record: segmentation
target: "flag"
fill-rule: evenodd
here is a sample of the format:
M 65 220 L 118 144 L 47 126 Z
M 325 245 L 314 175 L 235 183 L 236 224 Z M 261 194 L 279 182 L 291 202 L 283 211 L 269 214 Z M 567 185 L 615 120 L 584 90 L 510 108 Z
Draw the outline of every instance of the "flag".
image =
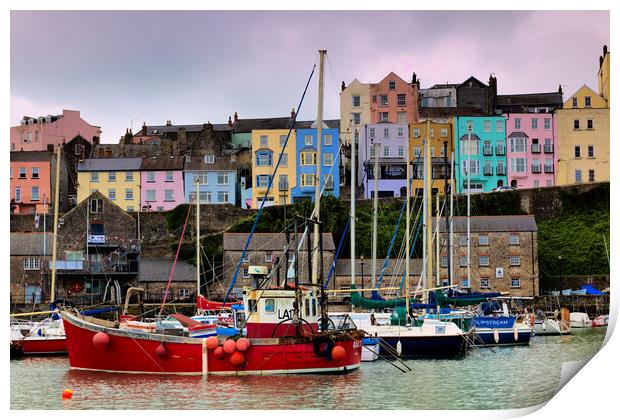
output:
M 34 222 L 35 224 L 35 228 L 38 229 L 39 227 L 39 214 L 35 214 Z

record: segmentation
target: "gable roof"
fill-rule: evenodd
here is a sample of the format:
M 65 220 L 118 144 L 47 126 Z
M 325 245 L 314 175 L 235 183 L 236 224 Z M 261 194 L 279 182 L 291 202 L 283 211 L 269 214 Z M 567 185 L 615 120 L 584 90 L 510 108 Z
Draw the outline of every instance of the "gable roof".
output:
M 134 136 L 145 136 L 143 135 L 152 136 L 162 135 L 165 133 L 177 133 L 179 129 L 184 128 L 188 132 L 201 132 L 207 123 L 202 124 L 195 124 L 173 125 L 163 125 L 147 126 L 147 130 L 146 135 L 141 128 L 136 134 L 135 132 Z M 211 124 L 214 131 L 230 131 L 233 129 L 227 125 L 229 124 Z
M 484 87 L 488 87 L 488 85 L 482 82 L 476 78 L 472 75 L 462 83 L 461 84 L 457 86 L 458 87 L 456 88 L 465 86 L 469 81 L 473 81 L 477 83 L 479 86 Z
M 116 171 L 130 170 L 135 171 L 140 170 L 142 163 L 142 158 L 109 158 L 107 159 L 86 159 L 82 162 L 78 163 L 77 171 Z
M 286 246 L 286 235 L 283 233 L 254 233 L 248 247 L 248 251 L 282 251 Z M 243 251 L 249 233 L 223 233 L 223 249 L 226 251 Z M 323 233 L 323 249 L 327 251 L 335 251 L 334 241 L 331 233 Z M 299 233 L 298 237 L 300 241 L 303 235 Z M 313 233 L 308 236 L 312 241 Z M 294 240 L 294 235 L 291 235 L 291 240 Z M 302 247 L 303 252 L 308 248 Z
M 518 106 L 551 105 L 561 106 L 563 102 L 562 93 L 558 92 L 550 92 L 546 93 L 513 94 L 505 95 L 497 95 L 495 106 Z
M 482 233 L 489 232 L 537 232 L 537 226 L 533 215 L 504 215 L 500 216 L 471 216 L 470 227 L 471 232 L 478 232 Z M 467 232 L 467 217 L 460 216 L 453 218 L 453 231 L 460 233 Z M 440 219 L 440 231 L 445 233 L 445 219 Z M 437 219 L 433 217 L 433 230 Z

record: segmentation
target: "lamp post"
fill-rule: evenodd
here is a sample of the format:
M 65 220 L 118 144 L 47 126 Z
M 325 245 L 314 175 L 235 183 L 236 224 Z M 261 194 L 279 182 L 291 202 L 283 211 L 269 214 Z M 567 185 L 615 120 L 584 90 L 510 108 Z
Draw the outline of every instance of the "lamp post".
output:
M 364 297 L 364 293 L 365 293 L 363 289 L 365 288 L 364 283 L 364 255 L 362 255 L 360 256 L 361 262 L 360 261 L 361 267 L 361 283 L 362 289 L 361 296 Z M 355 262 L 356 261 L 352 262 L 355 263 Z

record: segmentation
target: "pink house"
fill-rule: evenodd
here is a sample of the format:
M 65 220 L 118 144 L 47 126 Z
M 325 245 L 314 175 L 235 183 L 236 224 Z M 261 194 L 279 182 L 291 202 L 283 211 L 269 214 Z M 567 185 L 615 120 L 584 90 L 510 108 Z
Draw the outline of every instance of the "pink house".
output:
M 101 128 L 90 124 L 80 117 L 80 111 L 68 110 L 63 110 L 62 115 L 51 115 L 36 118 L 24 116 L 19 126 L 11 127 L 10 132 L 11 151 L 38 151 L 53 150 L 53 145 L 60 144 L 64 141 L 69 141 L 79 135 L 91 142 L 98 141 L 101 135 Z M 97 140 L 93 140 L 96 136 Z
M 370 85 L 370 101 L 371 123 L 374 124 L 383 122 L 387 122 L 400 124 L 417 123 L 419 118 L 418 107 L 418 86 L 416 82 L 408 83 L 391 71 L 384 79 L 378 83 Z
M 141 174 L 141 189 L 140 198 L 142 211 L 165 211 L 170 210 L 185 202 L 183 173 L 184 161 L 184 157 L 164 156 L 148 157 L 142 159 L 142 163 L 140 168 Z
M 506 120 L 507 146 L 507 167 L 508 185 L 517 188 L 533 188 L 551 186 L 555 185 L 555 146 L 557 138 L 556 121 L 554 114 L 550 113 L 511 113 L 505 114 Z

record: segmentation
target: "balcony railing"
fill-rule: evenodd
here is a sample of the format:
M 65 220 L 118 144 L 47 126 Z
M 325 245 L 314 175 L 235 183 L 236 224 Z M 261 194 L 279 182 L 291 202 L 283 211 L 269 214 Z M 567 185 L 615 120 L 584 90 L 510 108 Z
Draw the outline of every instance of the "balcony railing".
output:
M 105 263 L 79 260 L 77 261 L 72 261 L 60 260 L 56 262 L 56 270 L 69 272 L 98 274 L 105 273 L 125 273 L 134 274 L 139 272 L 139 261 L 135 260 L 131 260 L 126 262 L 117 262 Z M 52 263 L 50 260 L 49 265 L 50 269 L 54 268 Z
M 547 173 L 553 173 L 553 165 L 545 165 L 544 168 L 544 172 Z
M 531 168 L 532 173 L 540 173 L 541 171 L 541 166 L 539 165 L 533 164 L 532 163 Z
M 490 146 L 484 146 L 483 149 L 483 155 L 486 156 L 491 156 L 492 154 L 492 147 Z
M 501 176 L 507 175 L 506 174 L 506 170 L 504 166 L 498 166 L 496 170 L 496 175 Z
M 483 168 L 483 172 L 485 176 L 492 176 L 493 174 L 493 168 L 490 166 L 486 166 Z
M 506 151 L 505 146 L 498 146 L 500 145 L 496 146 L 496 155 L 500 156 L 504 156 L 506 153 Z
M 289 183 L 287 182 L 279 182 L 278 187 L 279 191 L 288 191 L 289 187 Z
M 550 154 L 554 152 L 554 148 L 553 145 L 544 145 L 544 153 Z
M 531 152 L 534 153 L 539 153 L 541 152 L 540 145 L 538 144 L 532 144 L 531 147 Z

